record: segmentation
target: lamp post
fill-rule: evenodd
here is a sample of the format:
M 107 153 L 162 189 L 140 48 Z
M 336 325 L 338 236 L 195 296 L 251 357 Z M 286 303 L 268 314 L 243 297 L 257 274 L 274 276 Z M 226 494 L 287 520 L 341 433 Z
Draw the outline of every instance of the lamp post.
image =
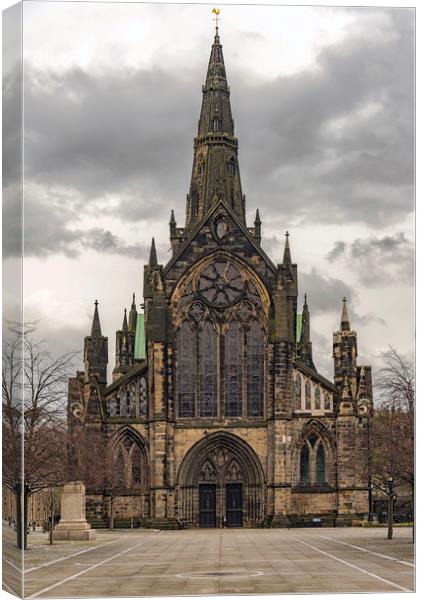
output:
M 392 476 L 387 478 L 388 492 L 388 534 L 387 539 L 392 539 L 393 535 L 393 501 L 394 493 L 393 480 Z

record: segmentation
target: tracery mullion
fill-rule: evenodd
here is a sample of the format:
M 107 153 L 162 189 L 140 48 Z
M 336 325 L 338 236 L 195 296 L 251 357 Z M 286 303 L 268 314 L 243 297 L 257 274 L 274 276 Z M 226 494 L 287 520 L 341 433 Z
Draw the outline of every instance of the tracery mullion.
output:
M 228 326 L 225 335 L 224 363 L 225 371 L 225 415 L 233 417 L 242 416 L 243 399 L 242 380 L 242 333 L 240 325 L 235 321 L 231 321 Z

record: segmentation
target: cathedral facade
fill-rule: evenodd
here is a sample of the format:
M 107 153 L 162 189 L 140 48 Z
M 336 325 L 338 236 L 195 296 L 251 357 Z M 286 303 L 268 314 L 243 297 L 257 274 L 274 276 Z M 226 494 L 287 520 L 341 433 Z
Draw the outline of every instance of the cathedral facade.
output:
M 108 340 L 102 334 L 97 303 L 90 335 L 84 339 L 84 369 L 69 381 L 69 419 L 73 425 L 101 432 L 115 482 L 88 490 L 87 514 L 93 524 L 109 521 L 111 508 L 116 519 L 126 524 L 131 518 L 148 527 L 278 527 L 315 522 L 330 525 L 350 524 L 353 519 L 361 518 L 369 511 L 369 433 L 372 402 L 371 367 L 357 365 L 357 335 L 350 324 L 344 298 L 339 330 L 333 333 L 334 381 L 329 381 L 315 369 L 310 336 L 310 314 L 306 300 L 300 315 L 297 310 L 298 280 L 297 265 L 293 263 L 287 232 L 282 263 L 276 265 L 261 247 L 261 223 L 258 209 L 253 226 L 247 226 L 238 159 L 238 140 L 235 135 L 222 49 L 217 27 L 208 66 L 197 133 L 184 227 L 178 227 L 172 211 L 169 224 L 172 255 L 166 265 L 160 264 L 153 240 L 148 264 L 144 268 L 144 313 L 138 312 L 134 296 L 129 314 L 125 310 L 122 328 L 116 333 L 116 351 L 112 382 L 107 382 Z

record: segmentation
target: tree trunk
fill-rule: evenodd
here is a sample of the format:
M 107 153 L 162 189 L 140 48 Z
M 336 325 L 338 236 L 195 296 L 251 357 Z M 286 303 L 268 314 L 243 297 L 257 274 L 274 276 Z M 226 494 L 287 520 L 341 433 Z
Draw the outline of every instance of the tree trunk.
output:
M 412 524 L 413 522 L 412 529 L 412 543 L 415 543 L 415 507 L 414 490 L 414 486 L 412 483 L 411 488 L 411 502 Z
M 110 530 L 113 530 L 114 526 L 114 498 L 115 497 L 111 496 L 110 501 Z
M 388 532 L 387 539 L 391 540 L 393 537 L 393 494 L 389 493 L 388 498 Z
M 28 511 L 28 501 L 29 495 L 27 491 L 26 486 L 24 486 L 23 501 L 24 501 L 23 514 L 23 524 L 22 522 L 23 530 L 23 542 L 24 540 L 23 549 L 26 550 L 27 548 L 28 525 L 28 519 L 27 515 Z

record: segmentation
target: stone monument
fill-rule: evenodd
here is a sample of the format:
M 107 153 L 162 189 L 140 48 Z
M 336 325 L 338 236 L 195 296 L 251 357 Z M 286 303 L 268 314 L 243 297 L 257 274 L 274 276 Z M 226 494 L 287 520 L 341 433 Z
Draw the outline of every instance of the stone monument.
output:
M 84 483 L 80 481 L 68 483 L 64 485 L 61 503 L 61 518 L 59 523 L 53 531 L 53 540 L 57 541 L 64 540 L 91 540 L 95 539 L 95 531 L 91 529 L 91 525 L 86 521 L 85 514 L 85 487 Z

